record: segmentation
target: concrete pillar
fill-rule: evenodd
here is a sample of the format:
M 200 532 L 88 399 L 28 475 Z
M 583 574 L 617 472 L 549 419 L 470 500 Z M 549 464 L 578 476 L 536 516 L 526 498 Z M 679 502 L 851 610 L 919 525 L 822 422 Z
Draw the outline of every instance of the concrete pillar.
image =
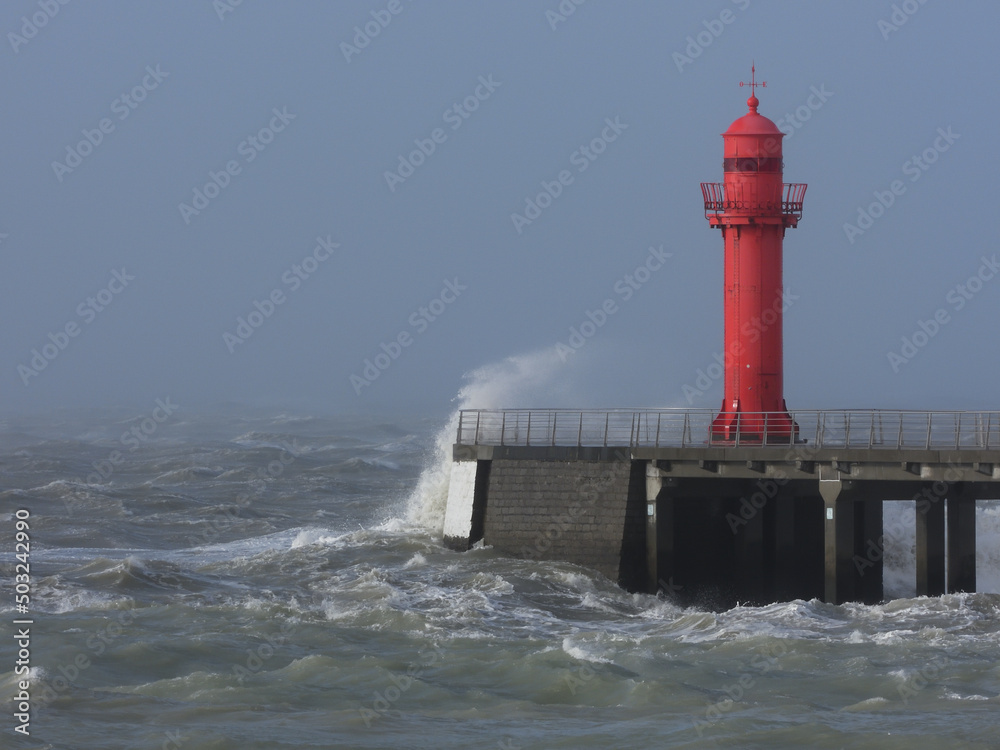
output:
M 976 500 L 963 498 L 961 485 L 957 485 L 950 490 L 946 500 L 947 528 L 947 592 L 975 592 L 977 583 L 976 558 Z
M 772 601 L 788 601 L 792 599 L 802 597 L 800 581 L 802 569 L 802 561 L 796 558 L 796 498 L 783 492 L 779 492 L 777 496 L 770 501 L 772 537 L 770 543 L 772 555 L 770 568 L 772 582 L 771 595 Z
M 673 579 L 675 574 L 674 545 L 675 511 L 675 501 L 670 492 L 669 484 L 671 480 L 665 478 L 653 461 L 647 465 L 646 476 L 647 513 L 646 518 L 646 559 L 647 593 L 656 593 L 662 588 L 668 595 L 672 594 L 676 585 Z
M 656 593 L 659 577 L 659 570 L 658 557 L 659 553 L 658 532 L 658 516 L 657 512 L 658 500 L 662 486 L 662 478 L 654 464 L 650 463 L 647 467 L 646 479 L 647 495 L 646 536 L 646 593 Z
M 631 460 L 626 502 L 624 510 L 625 514 L 622 531 L 622 540 L 619 557 L 618 584 L 629 591 L 648 591 L 647 553 L 646 549 L 648 498 L 646 475 L 650 462 L 642 460 Z
M 767 512 L 768 506 L 774 502 L 773 498 L 749 517 L 745 524 L 734 533 L 735 555 L 736 568 L 733 572 L 733 578 L 736 582 L 736 598 L 739 602 L 758 606 L 769 602 L 767 595 L 772 584 L 772 580 L 766 558 L 771 556 L 765 554 L 765 520 L 773 515 Z M 745 496 L 752 494 L 752 490 L 748 489 Z
M 488 498 L 489 479 L 492 462 L 488 460 L 478 460 L 477 465 L 474 489 L 474 501 L 471 522 L 470 543 L 475 544 L 484 539 L 485 531 L 485 521 Z
M 697 602 L 699 606 L 727 609 L 735 605 L 740 598 L 735 572 L 738 566 L 734 530 L 729 521 L 739 506 L 738 500 L 731 497 L 720 497 L 715 493 L 700 496 L 692 495 L 690 485 L 678 489 L 674 499 L 672 517 L 676 532 L 672 534 L 671 562 L 667 563 L 662 548 L 664 539 L 662 530 L 659 537 L 661 543 L 660 566 L 660 579 L 670 582 L 670 575 L 675 576 L 673 584 L 683 586 L 683 590 L 675 592 L 683 603 Z M 696 486 L 698 492 L 712 491 L 708 488 Z M 662 497 L 658 512 L 664 509 Z M 665 489 L 669 496 L 674 494 Z
M 945 593 L 945 503 L 941 498 L 917 500 L 916 508 L 916 595 L 938 596 Z
M 855 527 L 854 571 L 857 577 L 855 594 L 862 603 L 869 604 L 877 604 L 883 600 L 883 565 L 884 551 L 881 538 L 883 534 L 883 504 L 880 499 L 855 501 L 854 515 Z
M 856 583 L 858 576 L 853 560 L 855 545 L 855 502 L 848 497 L 842 497 L 844 483 L 839 480 L 827 480 L 821 479 L 819 483 L 820 493 L 824 502 L 824 534 L 825 570 L 824 601 L 835 604 L 856 600 Z

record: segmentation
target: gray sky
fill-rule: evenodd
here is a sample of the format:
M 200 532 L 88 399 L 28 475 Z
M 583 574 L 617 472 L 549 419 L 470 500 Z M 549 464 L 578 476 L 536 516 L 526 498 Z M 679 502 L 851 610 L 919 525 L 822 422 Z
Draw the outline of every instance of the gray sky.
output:
M 8 0 L 0 11 L 0 80 L 5 112 L 0 165 L 0 370 L 3 413 L 113 404 L 152 406 L 156 397 L 199 408 L 230 402 L 331 412 L 374 413 L 444 411 L 475 370 L 477 403 L 514 406 L 719 406 L 722 380 L 697 381 L 722 349 L 722 239 L 703 217 L 699 182 L 721 180 L 722 131 L 746 110 L 751 59 L 768 87 L 758 91 L 761 112 L 785 129 L 785 181 L 809 183 L 802 222 L 785 240 L 785 285 L 797 297 L 785 316 L 785 392 L 789 407 L 995 408 L 1000 275 L 987 264 L 999 250 L 989 231 L 995 182 L 999 5 L 992 2 L 775 2 L 752 0 L 681 3 L 597 0 L 517 2 L 438 1 L 310 2 Z M 610 311 L 583 346 L 565 355 L 572 334 L 610 299 Z M 526 202 L 546 190 L 558 195 L 527 215 Z M 890 205 L 858 223 L 878 193 Z

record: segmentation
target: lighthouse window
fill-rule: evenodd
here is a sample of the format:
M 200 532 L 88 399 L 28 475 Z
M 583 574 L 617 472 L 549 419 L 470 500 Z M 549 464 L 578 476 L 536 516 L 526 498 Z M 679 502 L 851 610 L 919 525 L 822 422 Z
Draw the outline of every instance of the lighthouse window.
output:
M 782 169 L 782 160 L 779 158 L 768 157 L 758 158 L 743 157 L 739 158 L 728 158 L 724 159 L 724 172 L 741 172 L 745 173 L 760 172 L 779 173 Z

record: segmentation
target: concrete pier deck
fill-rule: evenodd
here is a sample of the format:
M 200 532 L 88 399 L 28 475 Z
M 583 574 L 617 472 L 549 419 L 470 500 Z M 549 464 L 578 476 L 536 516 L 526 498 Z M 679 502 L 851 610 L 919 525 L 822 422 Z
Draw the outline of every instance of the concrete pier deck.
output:
M 461 412 L 445 524 L 445 542 L 461 550 L 479 541 L 516 556 L 569 561 L 596 568 L 630 590 L 663 591 L 682 601 L 715 606 L 817 598 L 833 603 L 882 600 L 883 501 L 915 500 L 917 593 L 930 595 L 976 589 L 976 500 L 1000 500 L 1000 412 L 804 411 L 791 413 L 800 430 L 795 443 L 773 441 L 765 432 L 754 442 L 711 443 L 710 426 L 715 411 L 655 410 L 570 411 L 566 410 L 472 410 Z

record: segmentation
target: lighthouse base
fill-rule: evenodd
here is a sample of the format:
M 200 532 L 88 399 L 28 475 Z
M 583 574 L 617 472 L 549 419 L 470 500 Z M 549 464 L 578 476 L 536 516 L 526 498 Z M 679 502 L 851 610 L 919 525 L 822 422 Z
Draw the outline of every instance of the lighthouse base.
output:
M 710 445 L 769 445 L 792 444 L 798 442 L 799 428 L 788 413 L 784 400 L 782 398 L 781 409 L 774 411 L 746 412 L 742 411 L 739 400 L 733 401 L 728 410 L 725 401 L 718 416 L 713 420 L 710 431 Z

